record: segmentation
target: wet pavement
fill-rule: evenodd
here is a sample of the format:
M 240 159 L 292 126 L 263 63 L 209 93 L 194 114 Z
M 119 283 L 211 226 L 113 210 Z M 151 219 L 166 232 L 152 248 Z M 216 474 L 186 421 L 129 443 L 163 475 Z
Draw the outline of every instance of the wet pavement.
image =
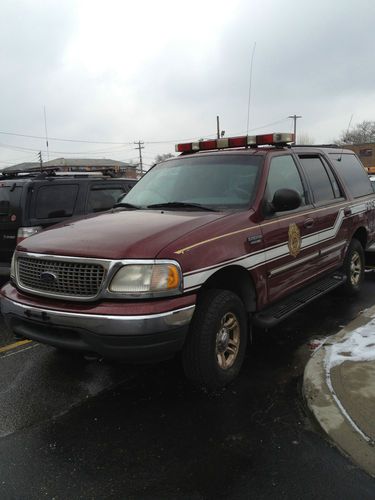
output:
M 184 378 L 178 359 L 156 365 L 132 366 L 103 362 L 89 362 L 80 358 L 59 355 L 53 348 L 31 344 L 0 354 L 0 499 L 28 498 L 182 498 L 191 499 L 236 498 L 374 499 L 375 481 L 332 446 L 311 418 L 302 397 L 302 378 L 305 365 L 319 338 L 337 332 L 363 309 L 374 304 L 375 273 L 368 273 L 361 298 L 348 300 L 333 294 L 324 297 L 268 333 L 256 332 L 254 344 L 237 381 L 225 390 L 210 394 L 191 388 Z M 5 331 L 0 318 L 0 333 Z

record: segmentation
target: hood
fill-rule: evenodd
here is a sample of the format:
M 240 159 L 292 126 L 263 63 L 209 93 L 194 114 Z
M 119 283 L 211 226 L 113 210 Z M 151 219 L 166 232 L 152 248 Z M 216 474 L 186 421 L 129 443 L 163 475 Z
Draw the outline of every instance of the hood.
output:
M 77 220 L 71 220 L 48 229 L 28 238 L 19 244 L 17 250 L 57 255 L 113 259 L 136 258 L 155 258 L 164 247 L 190 232 L 226 216 L 224 212 L 179 212 L 141 210 L 137 211 L 114 211 Z

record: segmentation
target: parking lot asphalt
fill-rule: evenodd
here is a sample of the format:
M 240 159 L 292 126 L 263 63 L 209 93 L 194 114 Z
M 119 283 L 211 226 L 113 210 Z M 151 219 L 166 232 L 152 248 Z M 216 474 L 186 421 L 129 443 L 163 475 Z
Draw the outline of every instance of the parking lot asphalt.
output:
M 131 366 L 101 361 L 87 361 L 78 356 L 61 356 L 52 348 L 31 343 L 0 353 L 0 498 L 171 498 L 241 498 L 374 499 L 375 481 L 332 445 L 311 416 L 302 396 L 302 383 L 305 366 L 320 339 L 337 332 L 374 302 L 375 274 L 369 273 L 359 299 L 346 299 L 334 294 L 328 294 L 268 333 L 256 332 L 254 345 L 237 380 L 227 389 L 211 394 L 192 388 L 184 379 L 178 359 L 155 365 Z M 0 333 L 5 331 L 0 318 Z

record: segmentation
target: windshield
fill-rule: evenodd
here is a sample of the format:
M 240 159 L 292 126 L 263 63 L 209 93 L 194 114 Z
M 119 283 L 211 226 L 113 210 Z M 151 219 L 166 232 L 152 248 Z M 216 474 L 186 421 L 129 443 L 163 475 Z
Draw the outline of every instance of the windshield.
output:
M 219 210 L 226 209 L 247 208 L 252 201 L 257 182 L 259 168 L 263 161 L 262 156 L 250 155 L 222 155 L 218 154 L 205 157 L 184 157 L 157 165 L 138 182 L 129 193 L 122 198 L 119 202 L 131 204 L 137 207 L 150 208 L 154 205 L 174 204 L 181 203 L 180 208 L 188 208 L 185 204 L 192 204 L 199 205 L 191 208 L 208 207 Z

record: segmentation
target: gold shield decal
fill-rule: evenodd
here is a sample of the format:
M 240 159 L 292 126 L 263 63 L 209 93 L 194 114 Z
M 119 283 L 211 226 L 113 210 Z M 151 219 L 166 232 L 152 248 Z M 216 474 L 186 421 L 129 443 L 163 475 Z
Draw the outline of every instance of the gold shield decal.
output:
M 301 242 L 300 231 L 298 227 L 295 223 L 289 225 L 288 238 L 288 246 L 290 254 L 294 257 L 295 257 L 299 254 L 301 247 Z

